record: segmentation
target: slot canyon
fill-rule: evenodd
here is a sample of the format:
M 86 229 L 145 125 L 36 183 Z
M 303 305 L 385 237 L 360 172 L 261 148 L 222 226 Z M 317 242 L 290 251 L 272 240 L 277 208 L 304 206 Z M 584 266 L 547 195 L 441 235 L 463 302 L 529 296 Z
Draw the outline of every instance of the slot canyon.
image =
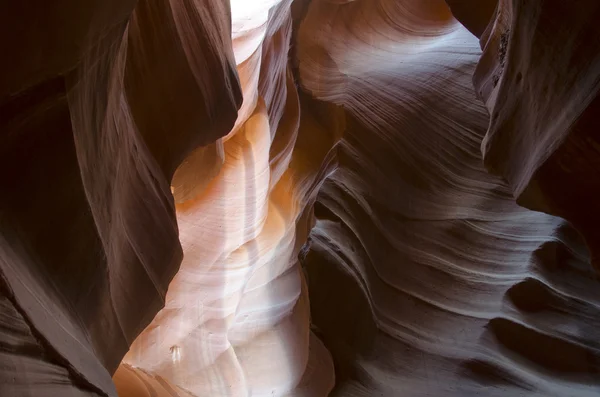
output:
M 0 2 L 0 309 L 0 397 L 599 397 L 600 391 L 600 6 L 599 0 L 8 0 Z

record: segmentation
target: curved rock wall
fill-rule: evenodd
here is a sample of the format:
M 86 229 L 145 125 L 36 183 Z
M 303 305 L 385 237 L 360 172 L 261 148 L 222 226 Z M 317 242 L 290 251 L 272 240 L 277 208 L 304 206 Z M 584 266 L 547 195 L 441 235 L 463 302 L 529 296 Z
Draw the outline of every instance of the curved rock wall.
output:
M 0 84 L 0 395 L 15 396 L 369 396 L 594 396 L 600 393 L 599 288 L 591 263 L 597 268 L 596 198 L 598 161 L 595 107 L 600 78 L 597 19 L 600 7 L 595 0 L 579 0 L 573 4 L 557 0 L 169 0 L 79 4 L 65 0 L 56 3 L 0 5 L 1 53 L 14 61 L 3 63 Z
M 477 40 L 446 14 L 442 2 L 395 1 L 337 3 L 312 1 L 299 32 L 299 71 L 302 86 L 318 98 L 344 106 L 348 120 L 338 155 L 339 167 L 319 192 L 316 209 L 317 223 L 311 234 L 312 249 L 303 263 L 307 267 L 314 326 L 332 353 L 336 366 L 336 389 L 332 395 L 349 396 L 394 395 L 459 396 L 476 395 L 505 396 L 523 395 L 590 396 L 598 393 L 598 349 L 596 332 L 598 295 L 591 269 L 585 270 L 586 255 L 575 233 L 558 218 L 524 209 L 515 203 L 511 186 L 485 170 L 480 147 L 489 140 L 487 109 L 478 103 L 471 79 L 481 55 Z M 571 283 L 588 285 L 585 292 L 567 287 Z M 513 155 L 503 147 L 497 155 Z
M 233 46 L 244 97 L 235 128 L 217 144 L 223 147 L 220 168 L 200 192 L 177 205 L 177 216 L 184 257 L 180 270 L 171 283 L 164 308 L 131 347 L 124 363 L 149 371 L 197 395 L 243 395 L 249 391 L 255 395 L 280 395 L 292 391 L 301 383 L 305 390 L 297 395 L 326 395 L 333 382 L 332 370 L 329 382 L 318 379 L 326 372 L 318 368 L 308 371 L 309 365 L 331 366 L 327 352 L 309 332 L 309 310 L 304 278 L 296 257 L 310 229 L 311 211 L 305 209 L 316 193 L 320 165 L 327 152 L 327 145 L 316 156 L 306 153 L 310 149 L 298 135 L 300 109 L 295 86 L 286 64 L 291 28 L 289 4 L 270 1 L 262 9 L 233 9 Z M 313 142 L 321 146 L 328 143 L 323 138 Z M 194 170 L 189 169 L 190 178 L 198 177 Z M 311 358 L 309 352 L 320 357 Z

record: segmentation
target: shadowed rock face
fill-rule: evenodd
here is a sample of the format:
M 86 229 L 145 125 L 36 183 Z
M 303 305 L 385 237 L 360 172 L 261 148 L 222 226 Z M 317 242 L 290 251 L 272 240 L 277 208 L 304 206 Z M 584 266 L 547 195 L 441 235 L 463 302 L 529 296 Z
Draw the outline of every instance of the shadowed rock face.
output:
M 595 396 L 600 394 L 600 287 L 597 280 L 599 246 L 597 95 L 600 84 L 600 4 L 595 0 L 371 0 L 159 0 L 80 3 L 65 1 L 0 5 L 1 53 L 5 56 L 0 77 L 0 396 L 119 396 L 123 397 L 224 396 Z

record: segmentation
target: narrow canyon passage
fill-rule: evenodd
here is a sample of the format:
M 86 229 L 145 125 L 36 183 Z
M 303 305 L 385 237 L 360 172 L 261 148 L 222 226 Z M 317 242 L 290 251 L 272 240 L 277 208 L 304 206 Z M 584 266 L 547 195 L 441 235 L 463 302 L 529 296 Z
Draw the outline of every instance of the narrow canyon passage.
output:
M 551 396 L 587 397 L 600 395 L 600 286 L 597 260 L 600 212 L 595 199 L 600 189 L 597 96 L 600 85 L 600 4 L 591 0 L 427 0 L 145 0 L 0 4 L 1 48 L 6 57 L 0 87 L 0 396 L 238 397 Z

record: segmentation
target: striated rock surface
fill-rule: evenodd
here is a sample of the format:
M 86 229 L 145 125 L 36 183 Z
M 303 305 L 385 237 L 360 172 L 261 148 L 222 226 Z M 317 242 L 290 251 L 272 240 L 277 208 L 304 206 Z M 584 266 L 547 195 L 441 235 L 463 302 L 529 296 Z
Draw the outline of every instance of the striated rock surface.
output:
M 326 395 L 333 384 L 333 372 L 329 354 L 321 345 L 319 339 L 310 336 L 308 298 L 304 278 L 297 257 L 310 229 L 312 218 L 310 207 L 319 186 L 319 168 L 327 152 L 327 134 L 311 137 L 316 131 L 305 131 L 302 137 L 298 131 L 300 111 L 295 85 L 286 65 L 291 29 L 289 2 L 271 2 L 253 8 L 233 3 L 233 46 L 244 97 L 234 129 L 220 143 L 223 153 L 219 170 L 196 196 L 191 195 L 177 205 L 179 230 L 184 256 L 180 270 L 171 283 L 164 308 L 131 347 L 124 362 L 158 375 L 196 395 L 281 395 L 292 392 L 300 396 Z M 199 183 L 191 178 L 184 183 Z M 185 175 L 195 174 L 190 168 Z
M 318 221 L 311 234 L 312 248 L 304 262 L 308 270 L 313 323 L 333 355 L 336 366 L 336 389 L 332 395 L 347 396 L 398 395 L 417 396 L 516 395 L 591 396 L 600 392 L 597 334 L 591 327 L 598 323 L 598 290 L 577 235 L 558 218 L 520 208 L 515 202 L 511 185 L 485 171 L 480 146 L 489 139 L 487 110 L 477 101 L 471 80 L 480 56 L 477 40 L 451 17 L 441 2 L 382 1 L 341 4 L 312 1 L 299 32 L 299 71 L 303 87 L 317 97 L 345 107 L 347 123 L 338 154 L 340 166 L 319 192 L 316 209 Z M 499 144 L 499 157 L 514 154 Z M 569 283 L 589 285 L 584 289 L 570 289 Z
M 599 189 L 595 175 L 598 169 L 598 139 L 596 115 L 599 103 L 597 98 L 600 87 L 600 44 L 596 39 L 599 29 L 596 18 L 600 15 L 600 4 L 593 1 L 581 1 L 573 8 L 559 1 L 536 2 L 500 1 L 497 13 L 481 40 L 484 51 L 474 79 L 476 87 L 492 116 L 490 126 L 482 147 L 486 167 L 506 179 L 519 203 L 526 207 L 560 216 L 567 220 L 581 232 L 591 252 L 593 265 L 598 269 L 598 234 L 595 225 L 599 215 L 594 202 Z
M 17 347 L 19 338 L 37 339 L 38 349 L 6 348 L 0 369 L 0 394 L 9 396 L 32 395 L 84 395 L 88 390 L 103 395 L 117 395 L 111 377 L 136 336 L 148 325 L 164 302 L 169 281 L 177 272 L 181 258 L 173 200 L 168 184 L 177 166 L 193 147 L 209 143 L 226 134 L 233 125 L 241 98 L 231 48 L 228 8 L 219 1 L 205 2 L 201 7 L 191 1 L 127 2 L 114 7 L 95 1 L 84 9 L 69 0 L 30 11 L 36 6 L 3 4 L 0 12 L 3 26 L 2 53 L 27 65 L 18 71 L 28 75 L 2 84 L 0 160 L 1 164 L 0 265 L 4 295 L 9 301 L 2 311 L 12 318 L 15 309 L 26 324 L 14 336 Z M 72 382 L 71 389 L 57 394 L 47 385 L 68 385 Z M 16 38 L 23 26 L 28 26 L 27 34 Z M 165 26 L 156 33 L 154 23 Z M 52 13 L 43 15 L 45 7 L 52 8 Z M 189 16 L 196 18 L 191 31 Z M 8 73 L 15 65 L 7 61 Z
M 598 281 L 598 153 L 596 104 L 600 78 L 597 0 L 344 0 L 173 0 L 77 3 L 61 2 L 0 4 L 0 51 L 4 56 L 0 86 L 0 396 L 111 396 L 132 397 L 266 396 L 565 396 L 580 397 L 600 395 L 600 285 Z

